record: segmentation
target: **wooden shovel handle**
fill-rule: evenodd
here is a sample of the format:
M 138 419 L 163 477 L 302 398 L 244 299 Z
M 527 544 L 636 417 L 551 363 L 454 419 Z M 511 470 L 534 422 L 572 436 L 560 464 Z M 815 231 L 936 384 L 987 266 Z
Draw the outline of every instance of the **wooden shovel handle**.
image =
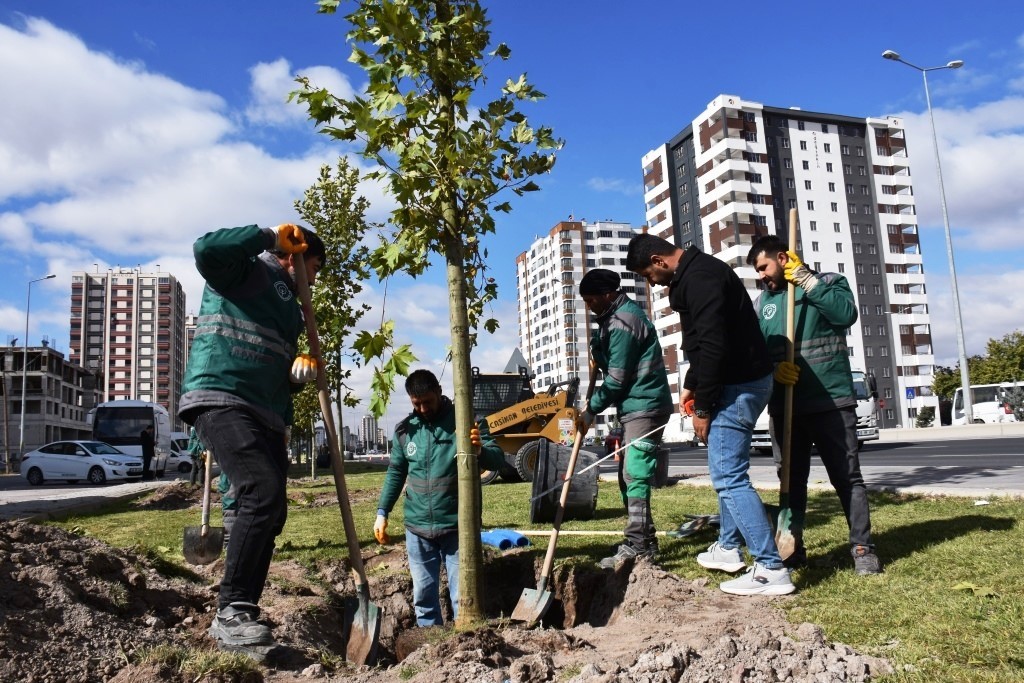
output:
M 344 463 L 338 448 L 337 433 L 330 404 L 327 381 L 311 299 L 311 295 L 305 265 L 305 259 L 301 253 L 292 256 L 296 282 L 303 313 L 311 355 L 317 360 L 317 381 L 318 397 L 326 431 L 334 480 L 351 562 L 357 586 L 367 584 L 365 570 L 349 500 L 345 478 Z
M 790 461 L 792 438 L 792 422 L 794 385 L 785 385 L 784 396 L 783 436 L 780 481 L 780 494 L 788 494 L 790 486 Z M 795 359 L 795 302 L 796 288 L 793 282 L 787 282 L 786 330 L 786 362 L 793 363 Z M 798 218 L 797 209 L 793 207 L 789 213 L 789 223 L 788 248 L 792 251 L 796 251 Z

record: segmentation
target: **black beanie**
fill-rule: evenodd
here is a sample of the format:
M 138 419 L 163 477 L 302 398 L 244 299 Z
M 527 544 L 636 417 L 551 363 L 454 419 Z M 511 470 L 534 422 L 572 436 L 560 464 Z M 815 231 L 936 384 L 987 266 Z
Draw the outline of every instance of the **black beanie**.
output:
M 604 269 L 592 269 L 586 273 L 580 282 L 579 287 L 579 291 L 580 295 L 598 295 L 618 291 L 620 283 L 620 276 L 616 273 L 610 270 Z

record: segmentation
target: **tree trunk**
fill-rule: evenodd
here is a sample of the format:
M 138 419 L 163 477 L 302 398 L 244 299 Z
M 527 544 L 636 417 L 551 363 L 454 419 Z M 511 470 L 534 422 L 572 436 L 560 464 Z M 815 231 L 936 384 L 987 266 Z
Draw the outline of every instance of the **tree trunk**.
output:
M 478 457 L 471 445 L 469 431 L 473 423 L 473 414 L 468 319 L 465 290 L 466 286 L 461 242 L 447 236 L 446 251 L 454 393 L 453 400 L 456 412 L 456 444 L 458 456 L 459 578 L 459 612 L 456 626 L 463 627 L 483 619 L 481 574 L 482 560 L 482 546 L 480 534 L 481 507 Z

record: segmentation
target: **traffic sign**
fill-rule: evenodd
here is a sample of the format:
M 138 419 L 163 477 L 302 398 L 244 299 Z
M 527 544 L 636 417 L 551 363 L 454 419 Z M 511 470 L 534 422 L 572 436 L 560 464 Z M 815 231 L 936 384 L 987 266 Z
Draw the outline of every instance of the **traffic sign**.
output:
M 909 399 L 914 399 L 915 397 L 915 390 L 912 388 L 907 388 L 906 391 L 906 398 Z

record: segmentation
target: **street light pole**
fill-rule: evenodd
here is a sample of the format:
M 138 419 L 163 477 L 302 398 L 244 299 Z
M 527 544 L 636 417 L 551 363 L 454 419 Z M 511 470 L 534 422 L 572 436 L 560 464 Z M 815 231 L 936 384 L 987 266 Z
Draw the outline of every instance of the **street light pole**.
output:
M 955 320 L 955 327 L 959 357 L 961 380 L 963 388 L 964 410 L 966 424 L 973 424 L 973 411 L 967 359 L 953 249 L 944 188 L 937 135 L 927 79 L 927 72 L 946 69 L 957 69 L 963 66 L 963 60 L 953 60 L 942 66 L 921 67 L 903 60 L 897 52 L 887 49 L 882 55 L 885 59 L 902 63 L 921 72 L 925 91 L 927 108 L 932 129 L 933 143 L 939 186 L 941 206 L 953 298 L 953 305 Z
M 30 280 L 27 287 L 26 312 L 25 335 L 23 349 L 22 388 L 21 402 L 19 446 L 18 457 L 22 458 L 24 454 L 25 421 L 26 407 L 27 374 L 28 356 L 28 340 L 31 287 L 33 283 L 49 279 L 55 278 L 57 274 L 49 274 L 41 278 Z

